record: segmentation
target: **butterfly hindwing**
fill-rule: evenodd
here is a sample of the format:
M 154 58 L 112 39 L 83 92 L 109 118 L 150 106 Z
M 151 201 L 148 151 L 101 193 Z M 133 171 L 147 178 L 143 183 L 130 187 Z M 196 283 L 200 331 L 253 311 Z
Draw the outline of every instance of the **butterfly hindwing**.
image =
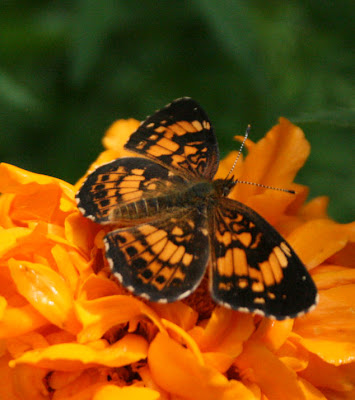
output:
M 99 223 L 113 223 L 127 218 L 130 214 L 141 213 L 142 219 L 150 212 L 159 213 L 159 206 L 158 197 L 172 190 L 176 190 L 185 183 L 183 178 L 172 173 L 167 169 L 162 166 L 147 159 L 136 157 L 128 157 L 126 158 L 120 158 L 99 167 L 89 175 L 77 195 L 78 206 L 86 217 L 90 218 Z
M 317 293 L 316 288 L 306 269 L 292 249 L 279 233 L 260 216 L 248 207 L 236 201 L 222 197 L 213 217 L 213 232 L 211 240 L 212 248 L 212 295 L 215 301 L 236 310 L 254 312 L 278 319 L 292 318 L 302 314 L 310 309 L 316 302 Z
M 199 105 L 193 100 L 189 98 L 182 98 L 174 101 L 151 116 L 147 118 L 131 136 L 125 147 L 175 171 L 182 176 L 188 176 L 192 181 L 202 177 L 212 179 L 218 169 L 219 155 L 218 144 L 210 122 L 207 115 Z
M 197 286 L 203 277 L 209 257 L 209 241 L 207 227 L 207 217 L 193 209 L 188 209 L 162 219 L 111 232 L 105 237 L 106 255 L 111 265 L 112 271 L 123 284 L 127 288 L 135 294 L 152 301 L 171 302 L 188 296 Z

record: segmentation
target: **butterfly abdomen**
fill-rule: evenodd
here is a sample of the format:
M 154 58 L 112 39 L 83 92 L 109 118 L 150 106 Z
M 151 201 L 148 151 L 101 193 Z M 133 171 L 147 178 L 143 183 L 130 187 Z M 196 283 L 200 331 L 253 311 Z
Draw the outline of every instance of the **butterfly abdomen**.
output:
M 115 208 L 110 216 L 110 220 L 115 221 L 134 221 L 139 220 L 141 221 L 164 214 L 168 212 L 180 211 L 184 208 L 191 208 L 192 205 L 196 206 L 200 203 L 206 203 L 206 198 L 211 192 L 213 188 L 212 184 L 209 182 L 198 182 L 187 186 L 178 191 L 173 191 L 172 193 L 162 194 L 160 196 L 143 198 L 133 202 L 123 204 Z

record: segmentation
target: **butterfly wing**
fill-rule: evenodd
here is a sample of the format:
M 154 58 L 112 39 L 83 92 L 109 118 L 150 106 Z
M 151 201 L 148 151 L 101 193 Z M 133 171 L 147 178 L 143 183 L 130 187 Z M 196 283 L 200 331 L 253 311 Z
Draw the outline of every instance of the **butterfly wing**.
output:
M 219 161 L 219 153 L 217 141 L 210 122 L 207 115 L 197 102 L 189 98 L 182 98 L 174 101 L 151 116 L 147 118 L 131 136 L 125 147 L 130 150 L 140 154 L 174 171 L 181 176 L 188 176 L 190 180 L 201 178 L 212 179 L 217 170 Z
M 310 310 L 317 303 L 317 291 L 313 281 L 302 263 L 289 245 L 274 228 L 255 212 L 246 206 L 234 200 L 222 198 L 220 204 L 216 207 L 211 224 L 212 269 L 212 295 L 216 302 L 240 311 L 253 312 L 277 319 L 294 318 Z
M 159 202 L 159 196 L 162 196 L 172 190 L 177 190 L 186 183 L 182 177 L 175 175 L 170 171 L 162 166 L 147 159 L 136 157 L 119 158 L 99 167 L 89 175 L 76 196 L 79 208 L 85 217 L 89 218 L 99 223 L 113 223 L 134 217 L 137 219 L 146 217 L 151 213 L 157 214 L 163 211 L 162 206 Z
M 113 272 L 125 287 L 135 294 L 152 301 L 169 302 L 181 299 L 189 295 L 197 286 L 203 277 L 209 256 L 209 240 L 207 230 L 207 218 L 204 213 L 200 213 L 195 209 L 187 209 L 165 218 L 127 228 L 115 230 L 105 237 L 106 251 L 106 256 L 110 263 Z

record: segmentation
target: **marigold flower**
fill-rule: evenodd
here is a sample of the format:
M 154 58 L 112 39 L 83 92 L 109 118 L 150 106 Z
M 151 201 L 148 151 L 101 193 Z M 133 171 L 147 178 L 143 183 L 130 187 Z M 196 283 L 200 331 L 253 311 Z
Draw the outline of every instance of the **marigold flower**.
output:
M 167 304 L 145 302 L 131 295 L 112 278 L 104 255 L 103 238 L 109 229 L 84 218 L 77 209 L 74 197 L 81 180 L 74 186 L 55 178 L 32 173 L 7 164 L 0 164 L 0 335 L 1 341 L 0 364 L 0 399 L 106 400 L 115 399 L 223 399 L 267 400 L 284 399 L 355 399 L 355 272 L 354 267 L 355 223 L 337 224 L 326 215 L 327 199 L 321 196 L 305 204 L 308 188 L 293 182 L 294 177 L 307 158 L 310 148 L 301 130 L 282 117 L 279 123 L 258 143 L 247 140 L 248 156 L 237 164 L 236 176 L 243 180 L 296 190 L 295 196 L 248 185 L 237 185 L 230 196 L 250 206 L 267 219 L 290 243 L 309 270 L 319 290 L 320 302 L 314 311 L 295 320 L 276 321 L 226 309 L 211 302 L 205 283 L 186 301 Z M 133 119 L 117 121 L 109 130 L 104 139 L 105 150 L 89 169 L 127 154 L 122 146 L 139 123 Z M 225 177 L 235 157 L 233 151 L 220 165 L 217 177 Z

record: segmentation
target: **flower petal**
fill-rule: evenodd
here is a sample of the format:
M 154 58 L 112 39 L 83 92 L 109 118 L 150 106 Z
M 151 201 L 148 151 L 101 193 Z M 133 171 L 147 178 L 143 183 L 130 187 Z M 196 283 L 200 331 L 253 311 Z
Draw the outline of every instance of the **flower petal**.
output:
M 304 400 L 303 393 L 298 383 L 296 373 L 288 368 L 264 345 L 257 341 L 249 340 L 244 345 L 243 353 L 236 359 L 235 363 L 242 377 L 247 378 L 258 385 L 269 400 L 278 400 L 282 399 L 295 400 Z M 277 377 L 277 385 L 274 378 Z
M 220 352 L 235 357 L 241 353 L 243 342 L 247 340 L 255 329 L 252 315 L 250 314 L 241 313 L 227 309 L 223 307 L 216 307 L 209 320 L 202 336 L 195 338 L 203 352 Z
M 154 311 L 138 299 L 131 296 L 123 295 L 114 295 L 92 300 L 76 302 L 76 312 L 80 321 L 83 325 L 83 329 L 79 332 L 78 337 L 79 344 L 99 339 L 106 332 L 112 327 L 118 324 L 125 323 L 139 316 L 147 316 L 161 330 L 165 331 L 165 329 Z
M 112 345 L 108 345 L 106 341 L 102 340 L 96 343 L 86 345 L 75 343 L 69 343 L 53 345 L 45 348 L 29 351 L 9 363 L 11 367 L 22 364 L 27 364 L 36 366 L 42 368 L 47 368 L 52 370 L 67 371 L 76 371 L 80 369 L 85 369 L 97 365 L 102 365 L 112 367 L 119 367 L 133 363 L 147 357 L 148 345 L 145 339 L 141 336 L 133 334 L 128 334 Z
M 180 302 L 169 303 L 167 304 L 151 303 L 151 308 L 156 311 L 159 316 L 172 322 L 187 331 L 193 328 L 197 321 L 198 317 L 198 313 L 187 305 L 179 301 Z
M 127 387 L 120 387 L 113 385 L 107 385 L 100 388 L 94 395 L 93 400 L 118 400 L 116 399 L 125 400 L 156 400 L 160 399 L 160 394 L 156 391 L 148 388 L 134 387 L 133 386 Z
M 218 399 L 223 400 L 242 399 L 254 400 L 253 394 L 243 385 L 239 382 L 235 381 L 229 381 L 221 374 L 214 369 L 200 364 L 190 350 L 185 348 L 178 344 L 168 336 L 159 332 L 151 344 L 148 353 L 148 363 L 152 373 L 153 378 L 159 386 L 168 392 L 186 399 L 194 400 L 200 398 L 207 400 L 213 400 Z
M 267 135 L 256 144 L 251 147 L 243 165 L 243 174 L 238 179 L 245 181 L 289 189 L 292 188 L 292 182 L 297 172 L 301 168 L 308 156 L 310 151 L 310 146 L 301 129 L 297 127 L 284 118 L 280 118 L 279 123 L 270 130 Z M 292 195 L 273 191 L 268 191 L 256 186 L 239 184 L 233 192 L 232 197 L 244 203 L 262 215 L 273 224 L 286 208 L 293 200 Z M 277 205 L 275 208 L 275 201 Z
M 69 289 L 64 280 L 59 274 L 47 266 L 36 263 L 11 259 L 9 265 L 12 277 L 20 294 L 22 294 L 29 302 L 36 309 L 51 322 L 61 328 L 74 332 L 78 330 L 79 326 L 74 315 L 73 308 L 73 299 Z
M 294 332 L 301 336 L 300 343 L 309 350 L 313 352 L 326 361 L 335 365 L 339 365 L 343 363 L 348 363 L 355 360 L 355 344 L 354 340 L 355 334 L 355 316 L 353 310 L 355 302 L 355 284 L 348 284 L 320 291 L 320 300 L 318 305 L 314 311 L 305 316 L 295 320 Z
M 8 307 L 4 310 L 3 315 L 0 321 L 0 339 L 15 337 L 29 332 L 44 326 L 49 325 L 49 321 L 40 314 L 35 308 L 28 304 L 28 305 L 21 307 Z
M 319 219 L 309 221 L 295 229 L 287 238 L 288 241 L 296 253 L 308 268 L 312 268 L 319 265 L 332 255 L 340 250 L 345 246 L 349 239 L 349 234 L 347 226 L 339 224 L 327 219 Z

